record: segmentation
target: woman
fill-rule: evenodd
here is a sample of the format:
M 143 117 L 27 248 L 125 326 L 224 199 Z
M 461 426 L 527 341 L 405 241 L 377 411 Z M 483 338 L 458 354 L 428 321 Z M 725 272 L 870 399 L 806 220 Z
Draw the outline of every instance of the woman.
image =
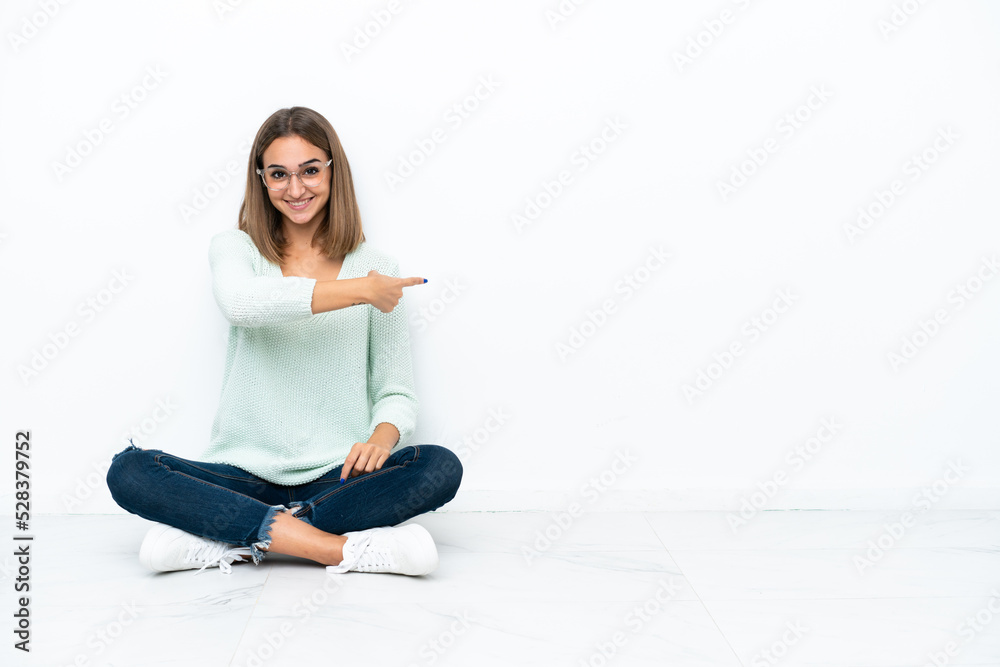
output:
M 154 522 L 140 548 L 140 561 L 156 572 L 214 566 L 229 574 L 232 562 L 250 559 L 257 565 L 268 551 L 315 560 L 332 572 L 363 571 L 423 575 L 435 569 L 438 559 L 434 541 L 421 525 L 394 525 L 443 505 L 455 496 L 462 477 L 462 464 L 449 449 L 431 444 L 394 447 L 413 433 L 418 403 L 414 391 L 402 288 L 427 282 L 421 278 L 399 278 L 397 261 L 366 245 L 349 166 L 337 134 L 324 116 L 301 106 L 276 111 L 259 129 L 250 152 L 246 189 L 237 227 L 214 235 L 209 246 L 215 299 L 231 325 L 220 401 L 208 448 L 196 462 L 131 444 L 114 456 L 106 479 L 114 500 L 127 511 Z

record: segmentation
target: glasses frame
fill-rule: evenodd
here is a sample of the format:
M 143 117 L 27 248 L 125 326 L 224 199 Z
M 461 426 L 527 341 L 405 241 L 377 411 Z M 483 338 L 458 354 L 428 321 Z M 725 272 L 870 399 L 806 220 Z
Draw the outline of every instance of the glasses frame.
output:
M 302 185 L 307 188 L 312 187 L 316 187 L 316 185 L 311 186 L 306 184 L 302 179 L 297 170 L 289 173 L 288 182 L 283 188 L 271 188 L 267 184 L 263 169 L 258 168 L 255 170 L 262 179 L 262 181 L 266 188 L 272 191 L 282 191 L 287 188 L 291 181 L 293 176 L 298 177 Z M 330 159 L 324 163 L 321 163 L 324 170 L 330 166 L 334 159 Z M 305 167 L 305 169 L 318 166 L 317 164 L 310 164 Z M 320 175 L 322 179 L 322 173 Z

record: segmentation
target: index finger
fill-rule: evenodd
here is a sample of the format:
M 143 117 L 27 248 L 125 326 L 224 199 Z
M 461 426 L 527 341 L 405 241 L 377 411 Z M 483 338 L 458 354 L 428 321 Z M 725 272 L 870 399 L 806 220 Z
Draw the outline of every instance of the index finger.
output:
M 399 279 L 403 281 L 402 287 L 411 286 L 426 283 L 428 279 L 417 277 L 412 277 L 404 279 Z
M 340 481 L 341 485 L 345 482 L 345 478 L 349 476 L 352 470 L 354 464 L 357 459 L 359 454 L 356 449 L 352 449 L 342 466 L 340 474 Z

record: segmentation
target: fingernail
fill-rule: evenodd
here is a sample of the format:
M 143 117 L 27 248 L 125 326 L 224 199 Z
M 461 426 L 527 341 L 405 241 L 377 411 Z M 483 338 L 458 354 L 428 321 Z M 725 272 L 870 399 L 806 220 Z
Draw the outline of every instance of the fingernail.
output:
M 425 277 L 423 281 L 424 283 L 428 282 L 428 281 Z
M 344 478 L 340 478 L 340 484 L 344 484 L 345 483 L 345 479 Z

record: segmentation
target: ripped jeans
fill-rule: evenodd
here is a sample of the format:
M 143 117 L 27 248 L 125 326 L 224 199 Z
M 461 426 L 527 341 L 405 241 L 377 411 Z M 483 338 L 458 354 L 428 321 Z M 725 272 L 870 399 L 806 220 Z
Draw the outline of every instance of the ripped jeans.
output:
M 462 464 L 456 455 L 445 447 L 428 444 L 404 446 L 392 452 L 380 469 L 353 477 L 340 484 L 340 465 L 313 481 L 292 487 L 271 483 L 233 465 L 187 460 L 156 449 L 142 449 L 132 444 L 113 456 L 106 480 L 115 502 L 129 512 L 151 521 L 163 523 L 202 537 L 251 548 L 253 562 L 259 565 L 271 543 L 270 528 L 277 511 L 291 510 L 293 516 L 325 532 L 339 534 L 376 527 L 391 526 L 444 505 L 456 495 L 462 476 Z

